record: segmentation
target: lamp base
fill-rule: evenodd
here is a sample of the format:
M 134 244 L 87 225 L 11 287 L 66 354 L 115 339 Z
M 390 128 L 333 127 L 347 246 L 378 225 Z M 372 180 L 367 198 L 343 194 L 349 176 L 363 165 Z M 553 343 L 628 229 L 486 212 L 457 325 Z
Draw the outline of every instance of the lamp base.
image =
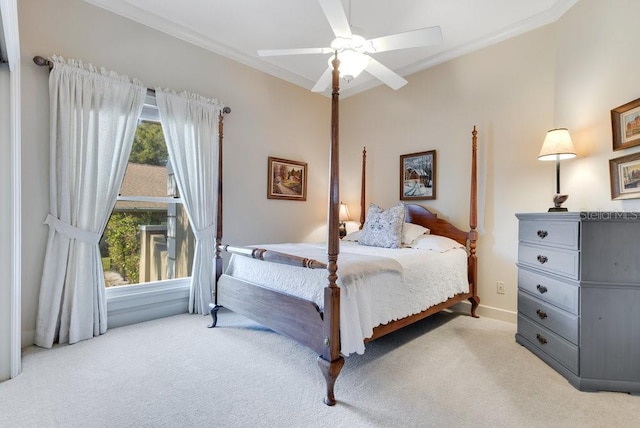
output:
M 548 212 L 567 212 L 568 210 L 567 208 L 561 207 L 562 203 L 563 203 L 568 199 L 568 195 L 557 194 L 553 196 L 554 207 L 550 208 L 549 208 Z
M 346 228 L 346 224 L 344 223 L 340 223 L 339 228 L 339 235 L 340 239 L 344 238 L 347 234 Z

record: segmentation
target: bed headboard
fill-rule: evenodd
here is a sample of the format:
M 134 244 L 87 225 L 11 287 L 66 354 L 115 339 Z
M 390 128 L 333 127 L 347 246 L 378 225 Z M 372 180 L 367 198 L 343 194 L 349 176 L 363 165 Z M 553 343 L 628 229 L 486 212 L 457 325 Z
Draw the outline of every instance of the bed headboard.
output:
M 421 206 L 413 204 L 405 204 L 405 222 L 413 223 L 429 228 L 432 234 L 446 236 L 451 238 L 465 246 L 467 245 L 467 241 L 470 237 L 468 231 L 462 231 L 446 220 L 438 218 L 436 214 Z

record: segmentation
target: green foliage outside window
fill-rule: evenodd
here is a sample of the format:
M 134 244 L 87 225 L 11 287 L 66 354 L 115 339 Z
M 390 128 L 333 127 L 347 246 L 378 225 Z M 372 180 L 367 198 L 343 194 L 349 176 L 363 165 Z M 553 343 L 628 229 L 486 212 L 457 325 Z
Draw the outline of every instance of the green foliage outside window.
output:
M 111 266 L 111 269 L 116 271 L 126 280 L 130 283 L 138 283 L 139 279 L 140 243 L 138 228 L 139 224 L 144 224 L 144 220 L 136 215 L 124 213 L 113 213 L 107 225 L 105 232 L 106 239 Z
M 166 214 L 149 212 L 142 212 L 138 213 L 113 213 L 108 223 L 104 233 L 108 250 L 108 254 L 110 265 L 110 269 L 116 271 L 130 284 L 139 283 L 140 248 L 140 239 L 139 226 L 146 225 L 160 224 L 166 220 Z
M 129 158 L 129 162 L 140 164 L 163 166 L 167 164 L 168 154 L 161 126 L 159 124 L 150 122 L 143 122 L 138 125 L 132 147 L 131 154 Z

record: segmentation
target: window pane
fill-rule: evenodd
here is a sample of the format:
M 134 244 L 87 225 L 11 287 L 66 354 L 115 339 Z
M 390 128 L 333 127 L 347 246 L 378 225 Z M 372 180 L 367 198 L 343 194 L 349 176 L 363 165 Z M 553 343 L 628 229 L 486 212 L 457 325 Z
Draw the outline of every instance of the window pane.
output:
M 129 159 L 130 163 L 150 165 L 167 165 L 168 153 L 162 130 L 161 124 L 156 122 L 141 122 L 137 128 Z
M 154 201 L 154 197 L 179 197 L 168 159 L 167 151 L 160 124 L 151 122 L 141 122 L 138 126 L 125 176 L 120 191 L 120 196 L 130 197 L 141 197 L 141 200 L 121 200 L 117 201 L 102 238 L 100 247 L 102 255 L 106 286 L 111 286 L 142 283 L 190 276 L 195 243 L 183 205 L 179 202 L 173 203 Z

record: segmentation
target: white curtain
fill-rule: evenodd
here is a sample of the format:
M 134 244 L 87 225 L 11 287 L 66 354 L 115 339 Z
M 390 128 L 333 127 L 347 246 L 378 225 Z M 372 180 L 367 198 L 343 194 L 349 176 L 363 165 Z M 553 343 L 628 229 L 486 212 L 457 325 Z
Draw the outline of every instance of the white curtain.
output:
M 214 270 L 217 189 L 218 179 L 218 118 L 221 112 L 221 107 L 216 100 L 207 99 L 198 95 L 186 93 L 177 94 L 156 88 L 156 99 L 171 164 L 173 168 L 179 191 L 184 203 L 196 241 L 192 270 L 189 309 L 190 313 L 207 313 L 211 301 Z
M 146 89 L 141 83 L 127 78 L 77 61 L 53 57 L 54 66 L 49 76 L 50 108 L 50 211 L 45 221 L 49 229 L 39 301 L 35 342 L 38 346 L 51 347 L 56 339 L 61 343 L 73 343 L 102 334 L 107 331 L 104 277 L 98 243 L 115 203 L 125 171 L 140 113 L 143 105 Z

